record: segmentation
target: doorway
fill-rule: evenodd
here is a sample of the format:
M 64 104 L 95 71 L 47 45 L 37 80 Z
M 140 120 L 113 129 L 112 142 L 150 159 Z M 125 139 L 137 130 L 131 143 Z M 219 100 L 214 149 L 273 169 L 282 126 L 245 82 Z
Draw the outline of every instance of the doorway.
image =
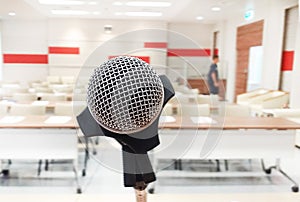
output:
M 236 96 L 243 93 L 247 92 L 248 74 L 249 59 L 251 46 L 252 47 L 258 46 L 262 46 L 264 21 L 262 20 L 253 23 L 238 27 L 237 32 L 237 62 L 236 75 L 235 94 Z

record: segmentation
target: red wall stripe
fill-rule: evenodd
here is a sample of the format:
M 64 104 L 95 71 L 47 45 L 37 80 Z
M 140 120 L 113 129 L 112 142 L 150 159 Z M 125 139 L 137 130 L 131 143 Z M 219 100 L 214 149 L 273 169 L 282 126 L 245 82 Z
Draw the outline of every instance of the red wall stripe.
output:
M 186 56 L 195 57 L 206 57 L 211 55 L 211 50 L 209 49 L 168 49 L 168 51 L 167 55 L 170 57 Z
M 291 71 L 293 70 L 294 58 L 294 51 L 284 51 L 282 57 L 282 63 L 281 70 L 284 71 Z
M 214 55 L 219 55 L 219 50 L 218 49 L 214 49 Z
M 134 56 L 130 55 L 131 57 L 135 57 L 140 59 L 149 64 L 150 64 L 150 57 L 148 56 Z M 107 58 L 111 59 L 119 56 L 110 56 Z
M 18 63 L 27 64 L 48 64 L 48 55 L 46 54 L 3 54 L 3 63 L 13 63 L 20 64 Z
M 145 42 L 144 44 L 144 48 L 167 48 L 167 43 L 163 42 Z
M 48 50 L 49 54 L 79 54 L 80 52 L 80 51 L 79 47 L 48 47 Z

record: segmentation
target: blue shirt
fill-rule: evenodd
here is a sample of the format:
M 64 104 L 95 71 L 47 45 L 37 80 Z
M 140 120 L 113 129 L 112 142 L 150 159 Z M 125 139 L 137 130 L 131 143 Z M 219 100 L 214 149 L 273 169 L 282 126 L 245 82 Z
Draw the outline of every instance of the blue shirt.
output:
M 208 83 L 210 94 L 218 94 L 219 92 L 219 91 L 218 87 L 215 87 L 213 77 L 212 79 L 212 74 L 215 73 L 216 79 L 218 82 L 219 80 L 218 73 L 217 64 L 212 64 L 210 67 L 210 69 L 208 75 Z

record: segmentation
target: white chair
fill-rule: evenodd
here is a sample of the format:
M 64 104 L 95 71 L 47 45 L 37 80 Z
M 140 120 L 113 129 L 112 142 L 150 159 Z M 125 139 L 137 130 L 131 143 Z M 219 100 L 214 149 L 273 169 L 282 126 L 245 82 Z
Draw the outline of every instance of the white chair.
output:
M 86 104 L 81 102 L 72 102 L 68 103 L 56 103 L 55 106 L 54 110 L 54 114 L 60 116 L 76 116 L 80 114 L 84 109 L 86 106 Z
M 9 113 L 11 115 L 21 115 L 25 116 L 36 115 L 45 115 L 46 111 L 46 106 L 37 105 L 23 104 L 15 104 L 11 106 Z
M 17 93 L 13 95 L 13 100 L 14 100 L 18 102 L 27 101 L 33 101 L 37 100 L 37 96 L 36 94 L 24 93 Z
M 75 77 L 71 76 L 62 76 L 61 79 L 62 83 L 65 84 L 74 84 L 76 80 L 75 81 Z
M 197 99 L 198 95 L 194 94 L 184 94 L 177 92 L 175 92 L 175 97 L 170 100 L 172 102 L 170 103 L 177 104 L 195 104 L 197 103 Z
M 234 104 L 229 104 L 224 106 L 226 107 L 222 110 L 226 110 L 224 111 L 220 111 L 220 113 L 218 113 L 222 116 L 235 117 L 247 117 L 251 116 L 251 111 L 249 107 L 247 106 L 240 105 Z M 223 109 L 218 109 L 221 110 Z
M 43 86 L 39 86 L 41 87 L 35 87 L 34 90 L 35 93 L 53 93 L 53 90 L 51 88 Z
M 169 104 L 166 104 L 162 111 L 161 116 L 172 116 L 173 114 L 173 105 L 168 103 Z
M 6 115 L 7 113 L 8 108 L 7 105 L 3 104 L 0 104 L 0 115 L 3 116 L 1 115 Z
M 272 115 L 275 117 L 280 117 L 285 118 L 300 124 L 300 109 L 298 108 L 293 108 L 289 109 L 273 109 L 272 111 Z M 296 145 L 299 149 L 300 147 L 300 130 L 296 130 L 295 146 Z
M 260 96 L 257 98 L 251 100 L 250 105 L 252 113 L 258 115 L 259 117 L 262 113 L 263 109 L 268 109 L 281 108 L 287 105 L 288 105 L 289 99 L 289 93 L 288 93 L 281 91 L 274 91 L 267 94 Z
M 73 92 L 73 88 L 75 88 L 71 85 L 67 84 L 54 84 L 49 86 L 53 91 L 55 93 L 71 93 Z
M 71 102 L 69 103 L 56 103 L 55 106 L 54 110 L 54 114 L 60 116 L 72 116 L 74 115 L 73 106 Z
M 177 105 L 177 115 L 188 116 L 209 116 L 210 114 L 210 105 L 206 104 L 196 105 L 198 104 L 192 104 L 186 105 L 188 104 Z
M 61 82 L 61 80 L 59 76 L 47 76 L 47 82 L 50 84 L 60 84 Z
M 258 89 L 253 91 L 252 91 L 238 95 L 237 96 L 237 104 L 241 104 L 244 105 L 249 103 L 251 99 L 255 98 L 257 97 L 268 93 L 272 91 L 265 89 Z
M 54 102 L 61 101 L 67 101 L 67 96 L 64 94 L 45 94 L 41 95 L 41 100 L 44 101 L 50 101 Z

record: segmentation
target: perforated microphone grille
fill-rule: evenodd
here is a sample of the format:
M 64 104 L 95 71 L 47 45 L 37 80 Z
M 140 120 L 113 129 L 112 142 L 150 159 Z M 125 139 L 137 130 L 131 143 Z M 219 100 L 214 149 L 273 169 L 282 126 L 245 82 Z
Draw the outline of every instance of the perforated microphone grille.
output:
M 153 70 L 151 66 L 138 58 L 126 56 L 121 56 L 112 59 L 106 62 L 99 67 L 95 69 L 89 81 L 87 96 L 88 107 L 95 120 L 103 127 L 111 131 L 122 134 L 130 134 L 142 130 L 151 124 L 158 116 L 162 108 L 164 95 L 162 82 L 157 74 Z

